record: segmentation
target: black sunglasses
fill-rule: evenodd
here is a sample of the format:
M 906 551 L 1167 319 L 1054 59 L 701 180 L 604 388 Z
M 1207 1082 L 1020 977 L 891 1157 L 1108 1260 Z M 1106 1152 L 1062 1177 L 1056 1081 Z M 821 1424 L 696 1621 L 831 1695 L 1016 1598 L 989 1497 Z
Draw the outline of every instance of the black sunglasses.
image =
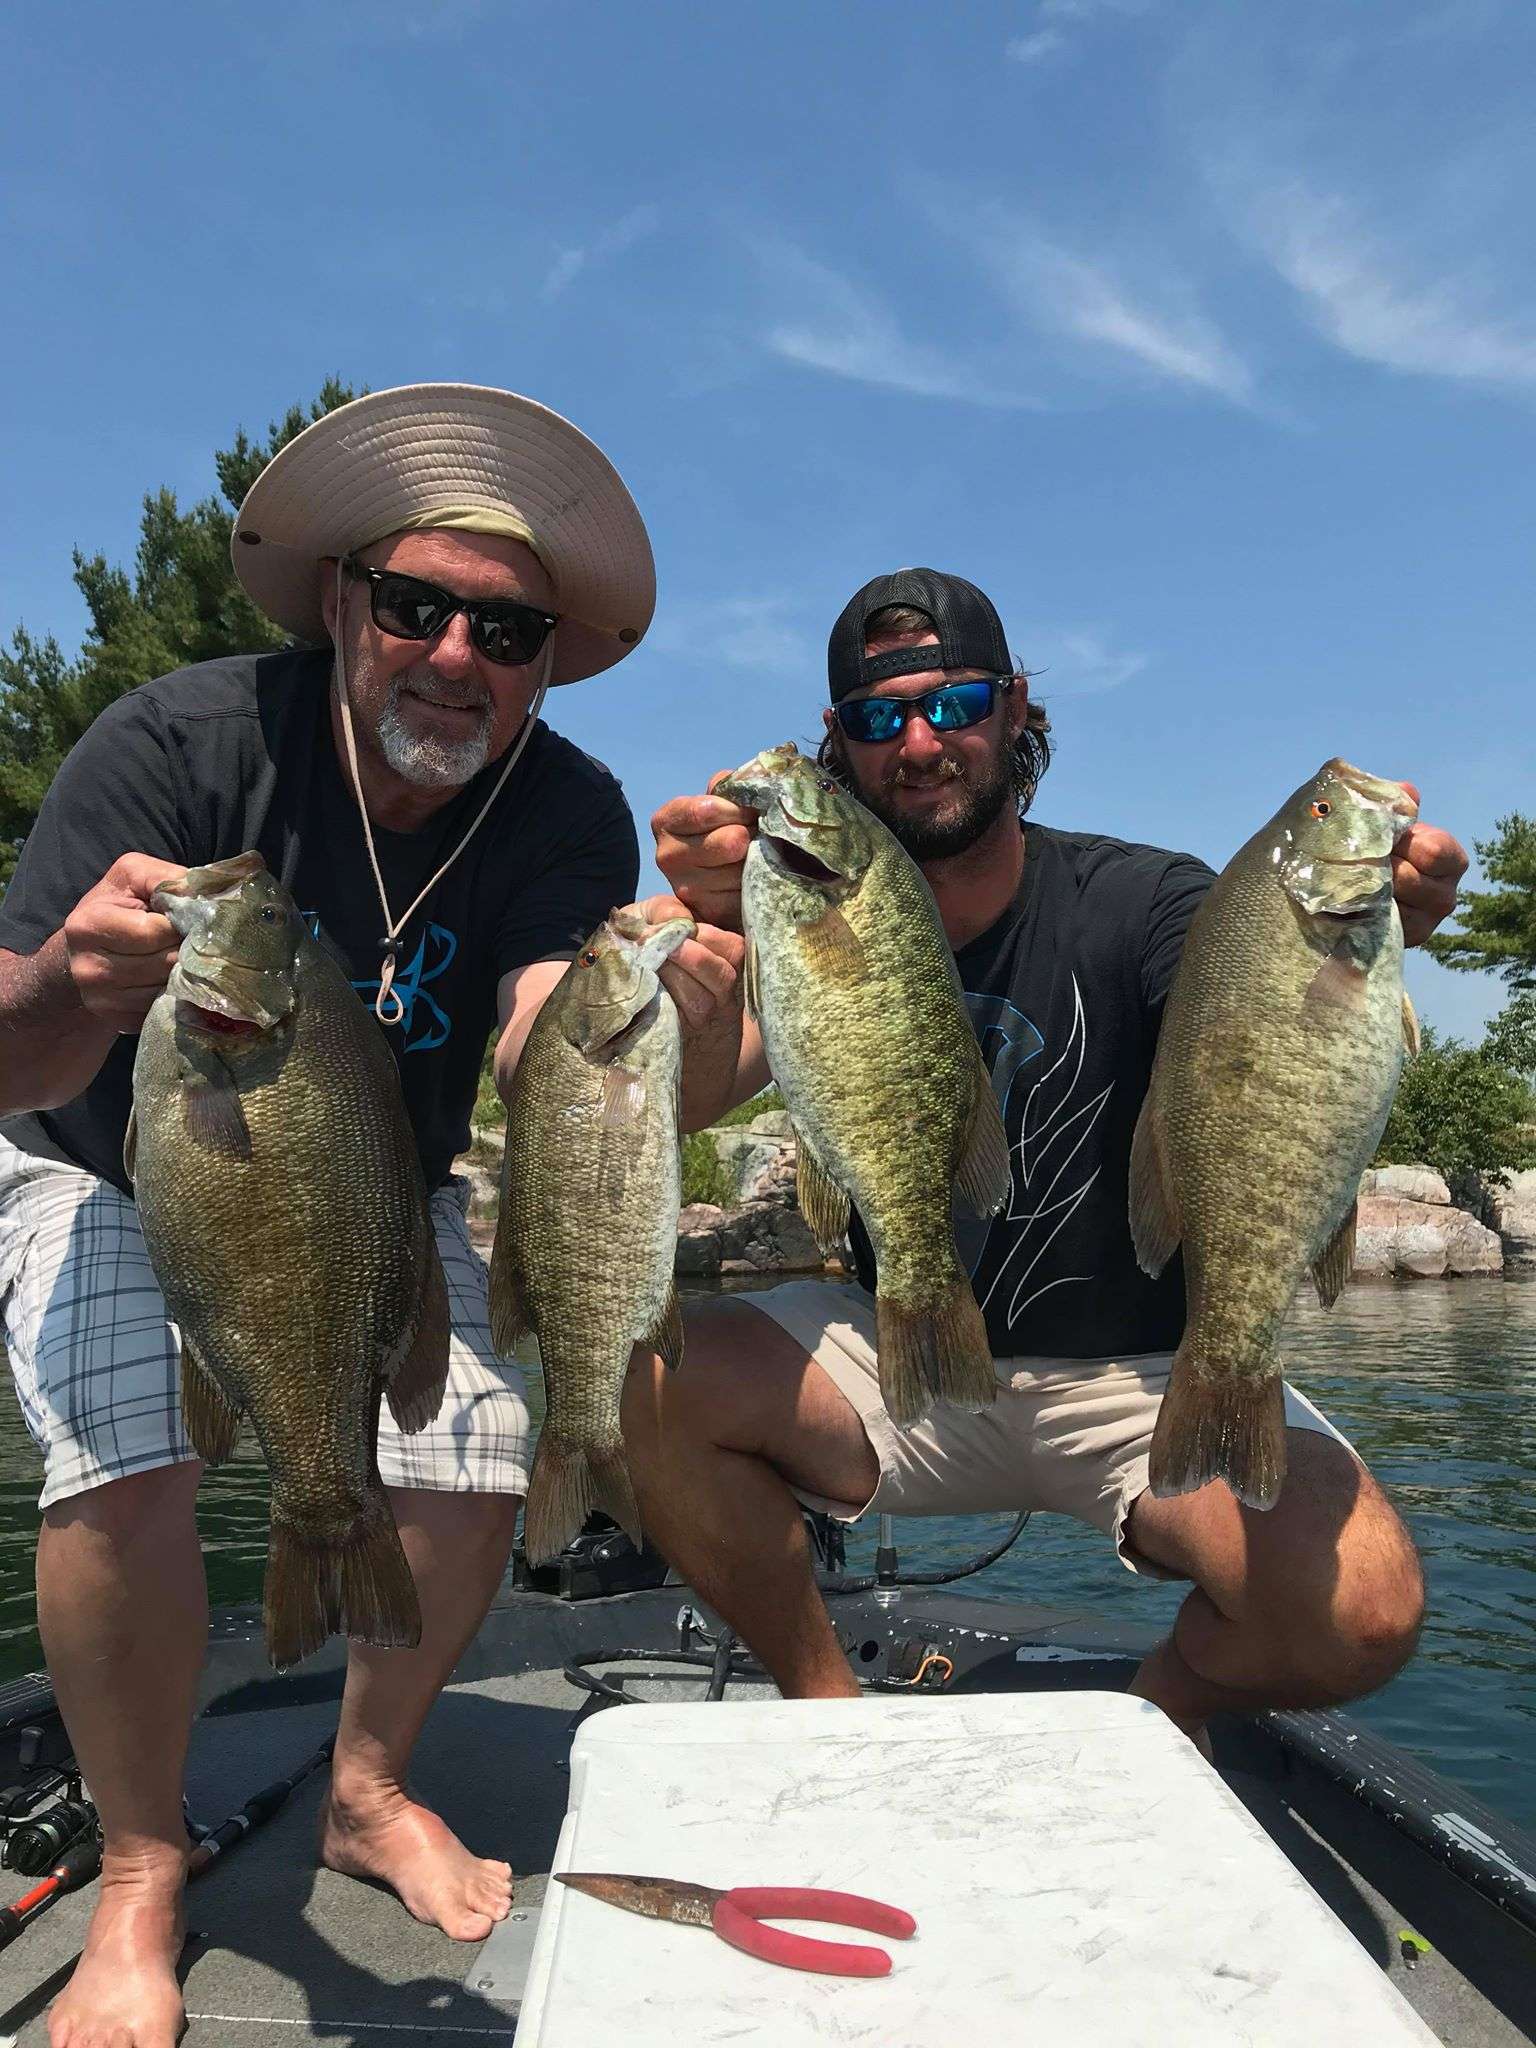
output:
M 466 615 L 472 643 L 485 658 L 500 665 L 525 665 L 533 660 L 559 621 L 557 616 L 513 600 L 468 600 L 415 577 L 368 567 L 348 557 L 343 564 L 351 576 L 369 582 L 371 616 L 376 626 L 393 637 L 424 642 L 437 638 L 457 613 Z
M 919 712 L 936 733 L 963 729 L 984 721 L 991 714 L 998 693 L 1006 695 L 1015 680 L 1010 676 L 959 682 L 937 687 L 918 696 L 845 698 L 836 705 L 835 714 L 846 736 L 860 743 L 886 742 L 901 734 L 913 712 Z

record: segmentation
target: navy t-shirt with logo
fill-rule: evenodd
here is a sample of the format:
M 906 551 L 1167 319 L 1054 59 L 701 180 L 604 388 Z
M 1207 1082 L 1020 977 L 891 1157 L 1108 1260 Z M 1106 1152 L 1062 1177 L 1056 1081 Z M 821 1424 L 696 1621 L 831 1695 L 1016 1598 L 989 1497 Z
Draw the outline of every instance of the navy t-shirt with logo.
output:
M 1112 1360 L 1175 1349 L 1186 1317 L 1182 1265 L 1177 1255 L 1154 1282 L 1136 1265 L 1127 1216 L 1131 1138 L 1150 1077 L 1164 1003 L 1191 919 L 1214 876 L 1192 856 L 1026 822 L 1025 866 L 1015 901 L 991 927 L 955 954 L 963 989 L 1003 1113 L 1012 1161 L 1012 1189 L 1006 1209 L 984 1226 L 957 1204 L 957 1236 L 997 1356 Z M 857 1276 L 872 1288 L 875 1268 L 867 1238 L 855 1217 L 852 1238 Z
M 377 992 L 383 919 L 356 806 L 337 759 L 329 715 L 329 649 L 232 658 L 197 665 L 132 690 L 104 710 L 62 765 L 33 826 L 0 913 L 0 948 L 31 954 L 58 929 L 77 902 L 126 851 L 193 866 L 257 848 L 370 1006 Z M 543 958 L 571 956 L 611 908 L 634 899 L 639 854 L 633 821 L 616 778 L 540 721 L 486 819 L 402 934 L 394 986 L 405 1006 L 401 1023 L 387 1028 L 429 1187 L 442 1184 L 465 1146 L 483 1053 L 496 1019 L 496 987 L 502 975 Z M 54 1111 L 5 1119 L 0 1128 L 18 1146 L 62 1155 L 127 1191 L 121 1156 L 137 1038 L 124 1036 L 83 1094 Z M 504 764 L 495 760 L 415 833 L 373 832 L 393 916 L 399 915 L 449 856 L 487 797 Z

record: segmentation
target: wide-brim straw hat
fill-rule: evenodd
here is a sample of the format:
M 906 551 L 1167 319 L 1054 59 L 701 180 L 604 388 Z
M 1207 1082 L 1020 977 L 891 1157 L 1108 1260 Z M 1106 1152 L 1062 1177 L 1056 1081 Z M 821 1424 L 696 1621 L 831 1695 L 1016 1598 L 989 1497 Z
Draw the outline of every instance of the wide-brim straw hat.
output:
M 376 391 L 324 415 L 277 453 L 251 486 L 235 520 L 231 548 L 236 577 L 263 613 L 301 641 L 323 644 L 328 638 L 321 607 L 319 564 L 404 529 L 430 526 L 437 511 L 449 526 L 473 527 L 475 513 L 485 512 L 492 530 L 522 530 L 555 585 L 556 626 L 550 681 L 559 685 L 593 676 L 622 659 L 644 636 L 655 606 L 655 568 L 646 529 L 623 481 L 603 453 L 572 424 L 548 408 L 512 392 L 466 384 L 422 384 Z

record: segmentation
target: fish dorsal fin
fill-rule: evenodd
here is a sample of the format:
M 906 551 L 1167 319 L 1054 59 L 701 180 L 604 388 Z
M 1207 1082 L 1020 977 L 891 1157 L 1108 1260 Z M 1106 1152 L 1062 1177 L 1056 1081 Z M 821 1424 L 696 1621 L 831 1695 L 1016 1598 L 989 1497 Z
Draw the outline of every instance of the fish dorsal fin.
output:
M 1313 1263 L 1311 1270 L 1319 1301 L 1324 1308 L 1331 1307 L 1351 1275 L 1355 1255 L 1358 1203 L 1352 1204 L 1346 1216 L 1326 1248 Z
M 181 1339 L 181 1409 L 183 1422 L 194 1449 L 206 1465 L 215 1466 L 224 1462 L 232 1452 L 242 1411 L 224 1392 L 208 1368 L 201 1362 L 183 1329 Z
M 807 1224 L 822 1251 L 828 1253 L 842 1243 L 849 1227 L 850 1203 L 847 1194 L 828 1176 L 803 1138 L 797 1134 L 797 1201 Z
M 644 1339 L 658 1354 L 669 1369 L 676 1370 L 682 1362 L 684 1338 L 675 1280 L 669 1285 L 666 1299 L 656 1321 Z
M 450 1313 L 446 1279 L 438 1250 L 429 1225 L 426 1233 L 427 1269 L 424 1275 L 417 1325 L 411 1344 L 386 1377 L 386 1393 L 393 1418 L 402 1433 L 413 1434 L 434 1420 L 441 1406 L 449 1363 Z
M 1402 997 L 1402 1025 L 1405 1048 L 1409 1057 L 1417 1057 L 1421 1049 L 1421 1031 L 1415 1011 L 1408 994 L 1404 991 Z
M 965 1149 L 956 1176 L 956 1188 L 977 1217 L 991 1217 L 1004 1207 L 1011 1191 L 1011 1159 L 1002 1116 L 984 1064 L 978 1056 L 976 1067 L 976 1097 Z
M 1129 1177 L 1129 1224 L 1139 1266 L 1151 1277 L 1159 1275 L 1182 1239 L 1182 1224 L 1164 1171 L 1153 1100 L 1149 1097 L 1143 1102 L 1133 1138 Z

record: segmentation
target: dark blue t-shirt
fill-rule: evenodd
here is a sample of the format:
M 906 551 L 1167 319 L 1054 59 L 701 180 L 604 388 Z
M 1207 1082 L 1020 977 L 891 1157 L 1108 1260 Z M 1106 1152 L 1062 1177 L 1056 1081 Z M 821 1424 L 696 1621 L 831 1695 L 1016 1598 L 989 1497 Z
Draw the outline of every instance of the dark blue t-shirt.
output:
M 1107 1360 L 1175 1349 L 1186 1318 L 1182 1262 L 1177 1256 L 1154 1282 L 1136 1264 L 1128 1223 L 1128 1172 L 1132 1135 L 1149 1082 L 1165 1000 L 1191 918 L 1215 876 L 1193 856 L 1025 823 L 1025 866 L 1015 901 L 994 925 L 955 954 L 963 989 L 1003 1113 L 1012 1161 L 1012 1189 L 1007 1209 L 984 1226 L 957 1204 L 957 1237 L 997 1355 Z M 851 1233 L 857 1276 L 872 1287 L 875 1265 L 857 1216 Z
M 329 649 L 232 658 L 196 665 L 133 690 L 104 710 L 63 764 L 41 808 L 0 911 L 0 949 L 35 952 L 119 856 L 131 851 L 193 866 L 257 848 L 370 1004 L 377 992 L 383 918 L 355 803 L 338 764 L 329 716 Z M 468 1141 L 469 1120 L 502 975 L 542 958 L 571 956 L 612 907 L 633 900 L 639 875 L 634 823 L 615 777 L 540 721 L 485 821 L 402 934 L 395 985 L 406 1007 L 403 1022 L 388 1029 L 429 1188 L 441 1184 Z M 124 1037 L 84 1093 L 55 1111 L 5 1120 L 0 1129 L 22 1148 L 52 1149 L 127 1191 L 121 1158 L 137 1039 Z M 374 829 L 376 848 L 393 914 L 403 911 L 456 846 L 502 770 L 496 760 L 413 834 Z

